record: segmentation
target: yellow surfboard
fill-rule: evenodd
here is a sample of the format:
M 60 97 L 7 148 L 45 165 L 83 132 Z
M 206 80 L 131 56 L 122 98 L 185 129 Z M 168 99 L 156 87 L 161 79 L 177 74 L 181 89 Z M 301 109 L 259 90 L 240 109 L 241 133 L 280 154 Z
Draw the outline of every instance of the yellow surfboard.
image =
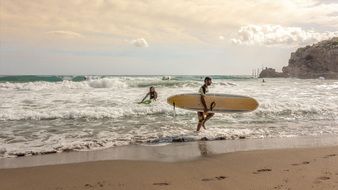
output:
M 237 95 L 223 94 L 207 94 L 205 97 L 207 107 L 209 111 L 214 113 L 219 112 L 223 113 L 232 112 L 245 112 L 254 111 L 258 106 L 258 102 L 254 99 L 250 97 Z M 193 93 L 189 94 L 180 94 L 169 97 L 167 101 L 169 104 L 179 108 L 196 111 L 203 111 L 204 109 L 201 100 L 201 95 L 197 93 Z

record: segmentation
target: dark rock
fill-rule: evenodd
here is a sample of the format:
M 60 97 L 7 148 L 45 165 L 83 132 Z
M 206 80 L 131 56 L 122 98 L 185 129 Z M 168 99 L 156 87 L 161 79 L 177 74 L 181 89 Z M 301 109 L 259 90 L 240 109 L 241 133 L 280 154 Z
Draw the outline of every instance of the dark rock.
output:
M 185 142 L 185 139 L 183 138 L 175 138 L 177 139 L 172 139 L 172 142 Z
M 25 153 L 15 153 L 14 155 L 18 157 L 22 157 L 26 155 Z
M 329 79 L 338 79 L 338 37 L 335 37 L 329 40 L 322 41 L 313 45 L 299 48 L 294 52 L 291 55 L 288 66 L 283 67 L 281 72 L 276 72 L 275 69 L 269 68 L 263 69 L 259 76 L 261 78 L 291 77 L 300 78 L 304 79 L 317 78 L 323 77 Z
M 71 152 L 75 150 L 68 148 L 66 148 L 61 151 L 66 152 Z
M 33 156 L 38 155 L 41 153 L 39 152 L 32 152 L 32 154 Z
M 51 154 L 57 153 L 57 151 L 56 150 L 53 150 L 49 151 L 41 152 L 42 155 Z
M 226 140 L 226 137 L 216 137 L 215 140 Z
M 265 68 L 264 71 L 263 69 L 259 75 L 259 78 L 275 78 L 286 77 L 286 75 L 285 74 L 280 72 L 276 72 L 276 70 L 272 68 Z
M 317 78 L 322 77 L 330 79 L 338 79 L 338 36 L 329 40 L 327 40 L 311 45 L 313 46 L 308 46 L 300 48 L 295 52 L 291 53 L 291 56 L 289 60 L 289 65 L 282 69 L 283 73 L 288 77 L 305 78 L 303 79 L 310 78 Z

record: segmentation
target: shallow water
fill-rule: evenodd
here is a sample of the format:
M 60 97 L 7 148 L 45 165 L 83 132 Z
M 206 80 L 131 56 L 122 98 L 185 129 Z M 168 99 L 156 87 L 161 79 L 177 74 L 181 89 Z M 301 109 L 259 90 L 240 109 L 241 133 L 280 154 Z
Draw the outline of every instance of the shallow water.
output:
M 180 93 L 195 93 L 202 84 L 200 76 L 172 76 L 170 80 L 162 80 L 162 76 L 79 76 L 75 77 L 67 76 L 34 77 L 16 76 L 19 80 L 14 80 L 15 76 L 0 78 L 0 132 L 0 157 L 8 157 L 20 154 L 37 154 L 45 152 L 57 152 L 75 150 L 84 150 L 101 149 L 116 146 L 132 144 L 149 144 L 167 143 L 205 139 L 216 140 L 246 138 L 287 137 L 300 136 L 314 136 L 332 134 L 338 134 L 338 80 L 267 79 L 263 84 L 260 79 L 240 76 L 214 76 L 213 84 L 210 88 L 210 93 L 223 93 L 250 96 L 256 99 L 260 105 L 256 111 L 248 113 L 226 114 L 217 114 L 207 124 L 207 130 L 199 133 L 194 132 L 197 120 L 195 112 L 180 109 L 176 109 L 175 114 L 172 107 L 166 103 L 166 98 L 172 95 Z M 154 86 L 159 94 L 159 100 L 151 105 L 137 104 L 147 92 L 149 86 Z

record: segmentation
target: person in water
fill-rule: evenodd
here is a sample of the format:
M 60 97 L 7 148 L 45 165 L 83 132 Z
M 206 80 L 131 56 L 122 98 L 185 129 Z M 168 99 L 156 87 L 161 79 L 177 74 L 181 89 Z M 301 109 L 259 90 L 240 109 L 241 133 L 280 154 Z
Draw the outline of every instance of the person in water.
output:
M 146 95 L 142 100 L 140 103 L 151 103 L 149 102 L 153 100 L 156 101 L 157 99 L 157 92 L 156 92 L 154 87 L 152 85 L 149 89 L 149 91 Z M 145 100 L 149 95 L 149 100 L 146 100 L 145 102 Z
M 199 131 L 202 126 L 205 130 L 205 122 L 210 119 L 210 118 L 214 116 L 214 113 L 208 113 L 208 109 L 206 104 L 205 97 L 208 92 L 208 85 L 209 87 L 212 83 L 212 79 L 209 77 L 205 77 L 204 81 L 204 85 L 200 87 L 199 92 L 199 93 L 201 96 L 201 100 L 202 104 L 204 107 L 204 111 L 202 112 L 197 112 L 199 123 L 198 121 L 197 130 L 195 131 Z

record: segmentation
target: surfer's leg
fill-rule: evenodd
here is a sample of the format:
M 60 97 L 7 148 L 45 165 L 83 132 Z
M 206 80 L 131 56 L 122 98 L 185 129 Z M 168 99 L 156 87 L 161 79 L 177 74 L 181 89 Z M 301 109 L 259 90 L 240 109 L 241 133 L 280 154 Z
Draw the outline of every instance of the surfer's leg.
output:
M 202 124 L 202 126 L 205 130 L 205 122 L 210 119 L 210 118 L 214 116 L 214 113 L 208 113 L 206 117 L 203 121 Z
M 202 112 L 197 112 L 199 122 L 198 123 L 196 131 L 199 131 L 203 123 L 204 119 L 204 113 Z

